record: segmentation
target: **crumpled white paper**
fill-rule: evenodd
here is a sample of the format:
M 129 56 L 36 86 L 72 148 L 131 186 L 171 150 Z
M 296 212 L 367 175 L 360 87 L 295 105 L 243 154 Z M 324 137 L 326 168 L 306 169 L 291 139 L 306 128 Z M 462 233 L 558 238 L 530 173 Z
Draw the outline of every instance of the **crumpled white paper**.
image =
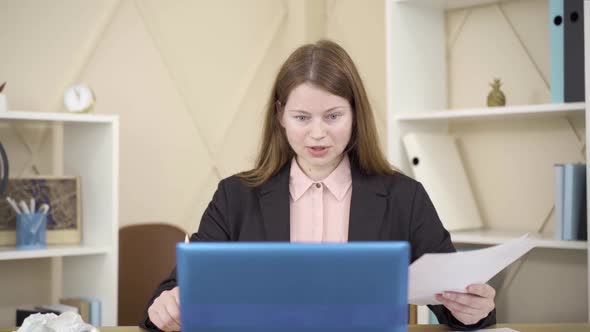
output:
M 22 325 L 16 332 L 99 332 L 99 330 L 93 326 L 84 322 L 79 314 L 72 312 L 64 312 L 58 316 L 52 313 L 43 314 L 39 313 L 28 316 L 24 321 Z

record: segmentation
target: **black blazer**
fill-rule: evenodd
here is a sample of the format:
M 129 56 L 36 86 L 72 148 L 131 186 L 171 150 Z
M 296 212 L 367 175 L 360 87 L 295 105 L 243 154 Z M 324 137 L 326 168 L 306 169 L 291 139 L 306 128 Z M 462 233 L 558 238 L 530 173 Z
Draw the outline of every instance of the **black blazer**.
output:
M 351 161 L 352 193 L 349 222 L 348 241 L 408 241 L 411 246 L 411 261 L 415 260 L 425 253 L 455 252 L 448 232 L 444 228 L 423 186 L 418 182 L 400 173 L 390 176 L 364 176 Z M 289 192 L 290 162 L 279 172 L 260 187 L 254 188 L 247 186 L 235 175 L 221 181 L 202 218 L 198 231 L 191 236 L 191 241 L 290 241 L 290 203 Z M 475 325 L 466 326 L 454 318 L 443 305 L 429 306 L 442 324 L 446 324 L 455 329 L 478 329 L 495 323 L 495 310 Z M 177 286 L 175 268 L 169 277 L 160 284 L 148 306 L 165 290 L 169 290 Z M 158 330 L 149 319 L 146 311 L 146 317 L 140 324 L 143 328 Z

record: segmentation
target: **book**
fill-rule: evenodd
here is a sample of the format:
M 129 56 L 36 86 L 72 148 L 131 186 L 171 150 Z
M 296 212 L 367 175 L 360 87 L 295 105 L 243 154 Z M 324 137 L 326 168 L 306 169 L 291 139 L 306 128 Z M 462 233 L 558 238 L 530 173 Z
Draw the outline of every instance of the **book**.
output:
M 77 297 L 80 299 L 87 301 L 89 304 L 89 321 L 88 323 L 96 327 L 101 326 L 101 302 L 98 298 L 84 297 Z
M 586 164 L 564 164 L 564 190 L 563 213 L 563 240 L 584 240 L 586 236 Z
M 60 299 L 60 303 L 63 304 L 76 307 L 77 308 L 80 315 L 84 322 L 89 323 L 90 323 L 90 304 L 88 301 L 78 298 L 63 298 L 65 299 Z
M 15 326 L 20 327 L 28 316 L 39 313 L 44 314 L 48 313 L 52 313 L 58 315 L 60 314 L 60 312 L 44 309 L 34 307 L 30 306 L 32 307 L 21 307 L 16 309 L 15 324 L 16 322 Z
M 60 314 L 64 312 L 73 312 L 78 314 L 79 312 L 78 308 L 77 307 L 63 304 L 45 304 L 43 305 L 39 305 L 35 307 L 36 309 L 43 310 L 47 310 L 59 313 Z
M 483 228 L 483 223 L 475 201 L 474 196 L 454 140 L 451 136 L 442 134 L 409 133 L 402 138 L 416 180 L 422 183 L 432 201 L 445 228 L 450 231 Z
M 554 239 L 559 240 L 563 240 L 563 213 L 564 191 L 564 164 L 554 164 L 555 182 L 555 230 Z
M 78 297 L 64 298 L 59 301 L 62 303 L 71 306 L 79 308 L 80 315 L 85 322 L 94 326 L 101 326 L 101 318 L 102 312 L 101 303 L 100 299 L 96 298 L 79 296 Z

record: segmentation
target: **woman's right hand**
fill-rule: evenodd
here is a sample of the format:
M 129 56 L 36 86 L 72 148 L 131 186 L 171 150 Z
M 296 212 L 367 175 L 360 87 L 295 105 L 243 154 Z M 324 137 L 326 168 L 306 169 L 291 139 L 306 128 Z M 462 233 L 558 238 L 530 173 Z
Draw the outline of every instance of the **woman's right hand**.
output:
M 162 292 L 154 301 L 148 310 L 149 319 L 160 329 L 167 332 L 170 331 L 180 331 L 180 309 L 179 290 L 178 286 L 171 290 Z

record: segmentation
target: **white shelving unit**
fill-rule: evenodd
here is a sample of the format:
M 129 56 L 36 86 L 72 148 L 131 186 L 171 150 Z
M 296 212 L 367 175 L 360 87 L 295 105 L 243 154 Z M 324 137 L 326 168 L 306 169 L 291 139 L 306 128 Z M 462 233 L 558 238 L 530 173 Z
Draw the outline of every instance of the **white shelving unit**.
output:
M 0 247 L 0 261 L 9 260 L 29 259 L 42 258 L 56 257 L 79 256 L 92 255 L 109 254 L 111 249 L 107 246 L 67 246 L 51 245 L 47 249 L 31 250 L 15 250 L 11 248 L 4 247 Z
M 385 0 L 386 14 L 386 80 L 388 124 L 388 154 L 390 161 L 405 173 L 411 175 L 412 171 L 402 143 L 402 137 L 409 132 L 449 132 L 453 124 L 468 121 L 480 123 L 488 120 L 537 119 L 573 117 L 585 117 L 586 155 L 590 155 L 588 148 L 588 130 L 590 123 L 586 103 L 547 104 L 465 109 L 448 109 L 447 47 L 446 38 L 445 14 L 447 10 L 482 6 L 511 0 Z M 483 246 L 500 244 L 521 236 L 527 232 L 514 232 L 489 229 L 450 232 L 454 243 L 461 245 Z M 584 241 L 564 241 L 554 240 L 552 235 L 540 235 L 529 232 L 537 248 L 543 248 L 549 250 L 560 250 L 561 254 L 588 252 L 588 244 Z M 418 323 L 428 323 L 428 308 L 418 307 Z M 590 96 L 590 66 L 586 64 L 586 96 Z M 590 20 L 586 19 L 585 35 L 590 36 Z M 589 0 L 585 4 L 585 17 L 590 18 Z M 590 56 L 590 46 L 587 38 L 586 43 L 586 57 Z M 487 40 L 493 36 L 481 36 Z
M 118 120 L 118 116 L 113 116 L 89 114 L 59 113 L 48 113 L 24 111 L 14 110 L 6 112 L 0 112 L 0 119 L 5 120 L 41 121 L 50 122 L 85 123 L 89 124 L 94 123 L 112 124 Z
M 75 297 L 82 296 L 100 299 L 102 304 L 102 325 L 109 326 L 117 324 L 118 248 L 118 196 L 119 152 L 119 116 L 84 114 L 50 113 L 15 111 L 0 112 L 0 123 L 42 123 L 51 125 L 58 133 L 63 158 L 57 162 L 59 168 L 54 175 L 75 175 L 80 177 L 82 206 L 81 225 L 81 243 L 76 245 L 51 245 L 42 250 L 18 250 L 13 247 L 0 247 L 0 270 L 18 264 L 20 271 L 9 271 L 14 278 L 23 278 L 36 281 L 38 285 L 24 284 L 18 280 L 11 281 L 3 279 L 2 294 L 22 294 L 27 299 L 0 297 L 0 326 L 13 326 L 16 306 L 55 302 L 64 297 Z M 39 273 L 39 266 L 48 266 L 40 271 L 40 275 L 30 276 L 31 273 Z M 30 289 L 42 289 L 44 292 L 35 292 Z
M 525 232 L 500 231 L 496 230 L 466 230 L 464 231 L 455 231 L 451 232 L 452 241 L 456 244 L 489 245 L 494 245 L 501 244 L 520 237 L 527 233 Z M 587 250 L 587 243 L 584 241 L 567 241 L 555 240 L 552 236 L 536 234 L 529 234 L 529 238 L 536 248 L 564 249 Z
M 412 122 L 442 121 L 459 120 L 479 120 L 505 118 L 530 117 L 532 118 L 570 115 L 571 114 L 584 114 L 585 110 L 585 103 L 578 103 L 551 104 L 533 105 L 528 105 L 466 109 L 454 110 L 425 111 L 423 112 L 401 112 L 393 116 L 395 121 Z
M 411 2 L 415 4 L 430 7 L 442 9 L 456 9 L 460 8 L 480 6 L 504 1 L 508 0 L 393 0 L 393 2 L 403 3 L 412 1 Z

